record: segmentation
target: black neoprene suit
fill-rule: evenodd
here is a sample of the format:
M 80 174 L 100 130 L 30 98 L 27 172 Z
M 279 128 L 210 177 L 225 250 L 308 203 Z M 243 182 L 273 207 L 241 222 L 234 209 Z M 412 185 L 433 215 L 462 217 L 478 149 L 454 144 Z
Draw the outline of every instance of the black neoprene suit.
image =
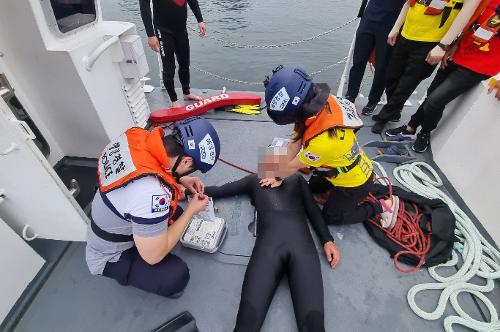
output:
M 309 219 L 322 244 L 333 239 L 309 190 L 307 183 L 299 174 L 286 178 L 281 186 L 277 188 L 261 187 L 257 176 L 251 175 L 234 182 L 217 187 L 207 187 L 204 192 L 209 196 L 216 198 L 244 194 L 249 195 L 257 211 L 257 239 L 244 278 L 240 305 L 234 331 L 259 331 L 263 323 L 276 288 L 283 275 L 287 273 L 297 324 L 299 331 L 324 331 L 324 311 L 323 288 L 319 257 L 305 218 Z
M 177 101 L 177 96 L 174 86 L 175 62 L 174 53 L 177 58 L 179 66 L 178 72 L 183 92 L 186 95 L 190 93 L 190 75 L 189 71 L 190 61 L 190 50 L 188 34 L 186 29 L 187 15 L 187 4 L 190 7 L 198 22 L 203 22 L 201 11 L 197 0 L 152 0 L 154 17 L 152 18 L 151 13 L 150 0 L 139 0 L 141 15 L 148 37 L 156 36 L 160 44 L 160 54 L 162 61 L 163 70 L 162 75 L 164 85 L 170 97 L 171 101 Z

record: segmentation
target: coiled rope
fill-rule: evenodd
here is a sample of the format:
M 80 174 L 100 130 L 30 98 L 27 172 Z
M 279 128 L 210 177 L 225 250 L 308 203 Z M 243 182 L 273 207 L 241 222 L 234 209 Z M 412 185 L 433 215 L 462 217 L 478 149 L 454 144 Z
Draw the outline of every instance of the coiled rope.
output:
M 436 320 L 443 316 L 448 300 L 458 315 L 449 316 L 444 319 L 444 327 L 447 332 L 453 331 L 453 324 L 459 324 L 478 331 L 500 331 L 500 323 L 498 319 L 498 314 L 493 304 L 483 293 L 492 291 L 494 287 L 494 280 L 500 278 L 500 254 L 499 250 L 487 242 L 467 215 L 459 208 L 457 204 L 440 189 L 443 183 L 435 170 L 425 162 L 415 162 L 410 164 L 402 165 L 394 169 L 393 173 L 396 179 L 406 188 L 413 192 L 430 199 L 441 199 L 449 206 L 456 219 L 456 225 L 455 234 L 458 240 L 451 260 L 444 264 L 429 268 L 429 273 L 436 282 L 420 284 L 413 287 L 409 290 L 407 297 L 410 308 L 419 316 L 427 320 Z M 463 292 L 472 294 L 478 299 L 482 301 L 489 311 L 490 319 L 486 322 L 474 319 L 461 308 L 458 302 L 458 295 Z M 418 306 L 415 300 L 417 293 L 426 290 L 442 290 L 436 308 L 431 312 L 425 311 Z M 453 266 L 458 263 L 458 256 L 455 250 L 461 254 L 463 263 L 456 273 L 450 276 L 442 276 L 437 272 L 440 267 Z M 486 285 L 477 285 L 469 282 L 475 275 L 486 280 Z
M 423 215 L 415 203 L 411 203 L 413 210 L 407 209 L 403 201 L 400 201 L 396 222 L 391 229 L 382 227 L 380 220 L 380 215 L 368 219 L 371 224 L 378 228 L 393 242 L 399 245 L 402 249 L 394 255 L 393 259 L 395 268 L 400 272 L 411 273 L 420 270 L 425 263 L 425 258 L 430 249 L 431 243 L 431 226 L 429 223 L 425 232 L 420 225 L 420 220 Z M 410 255 L 415 256 L 418 260 L 417 266 L 407 269 L 401 267 L 399 263 L 399 257 L 402 255 Z M 378 177 L 374 180 L 388 187 L 388 197 L 392 197 L 392 184 L 390 178 L 386 177 Z M 366 201 L 376 202 L 380 201 L 374 195 L 370 193 Z M 383 174 L 386 174 L 382 166 L 377 163 L 376 165 Z

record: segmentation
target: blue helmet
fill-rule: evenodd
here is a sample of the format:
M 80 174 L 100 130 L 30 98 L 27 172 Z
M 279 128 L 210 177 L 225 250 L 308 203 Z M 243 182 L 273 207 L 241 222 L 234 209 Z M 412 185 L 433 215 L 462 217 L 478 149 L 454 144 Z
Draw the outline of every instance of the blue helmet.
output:
M 218 159 L 220 154 L 220 141 L 217 133 L 215 129 L 208 120 L 200 117 L 192 117 L 175 123 L 179 133 L 183 146 L 186 155 L 192 157 L 197 169 L 204 173 L 210 170 Z
M 268 77 L 264 83 L 265 87 L 265 98 L 268 114 L 274 122 L 280 125 L 289 124 L 298 121 L 302 118 L 301 114 L 301 110 L 307 95 L 312 85 L 312 78 L 303 70 L 296 66 L 280 66 L 273 70 L 272 78 Z

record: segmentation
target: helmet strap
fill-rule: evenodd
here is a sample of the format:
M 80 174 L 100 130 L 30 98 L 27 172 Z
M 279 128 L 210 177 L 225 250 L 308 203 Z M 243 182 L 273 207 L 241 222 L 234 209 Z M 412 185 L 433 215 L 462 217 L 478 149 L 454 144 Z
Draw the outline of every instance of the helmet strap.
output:
M 182 158 L 186 156 L 186 157 L 189 155 L 182 153 L 184 154 L 179 155 L 171 170 L 177 182 L 179 183 L 181 177 L 186 176 L 196 171 L 196 167 L 191 170 L 183 174 L 179 174 L 177 171 L 177 169 L 179 165 L 182 160 Z

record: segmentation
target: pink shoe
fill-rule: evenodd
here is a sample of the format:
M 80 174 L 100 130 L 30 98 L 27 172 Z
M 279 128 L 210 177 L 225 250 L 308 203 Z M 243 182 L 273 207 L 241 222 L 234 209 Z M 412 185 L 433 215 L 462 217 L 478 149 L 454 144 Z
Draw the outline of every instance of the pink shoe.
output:
M 390 229 L 394 228 L 395 224 L 396 224 L 398 215 L 399 207 L 399 201 L 400 201 L 398 196 L 393 195 L 392 198 L 392 203 L 393 203 L 391 207 L 387 206 L 384 199 L 380 199 L 379 201 L 383 207 L 386 211 L 380 214 L 380 222 L 383 228 L 387 228 Z

